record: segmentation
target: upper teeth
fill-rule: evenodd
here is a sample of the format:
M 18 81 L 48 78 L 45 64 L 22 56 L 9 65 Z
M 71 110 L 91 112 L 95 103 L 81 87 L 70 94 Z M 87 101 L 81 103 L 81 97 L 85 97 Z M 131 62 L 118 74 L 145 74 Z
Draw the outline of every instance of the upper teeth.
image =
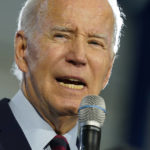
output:
M 78 81 L 80 80 L 71 78 L 68 80 L 73 81 Z
M 73 78 L 63 78 L 65 79 L 61 78 L 63 79 L 59 78 L 57 80 L 60 85 L 68 88 L 75 89 L 79 89 L 77 90 L 82 89 L 83 89 L 85 85 L 84 84 L 83 82 L 77 79 Z

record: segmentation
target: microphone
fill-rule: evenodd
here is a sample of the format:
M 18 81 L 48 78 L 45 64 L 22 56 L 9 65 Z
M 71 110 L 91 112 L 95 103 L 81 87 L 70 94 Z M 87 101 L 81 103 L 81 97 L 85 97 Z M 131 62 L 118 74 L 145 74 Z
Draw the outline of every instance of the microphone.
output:
M 79 150 L 100 150 L 101 129 L 105 119 L 106 109 L 105 103 L 103 98 L 99 96 L 91 95 L 84 97 L 82 101 L 81 102 L 78 112 L 79 120 L 79 128 L 78 132 L 79 146 Z

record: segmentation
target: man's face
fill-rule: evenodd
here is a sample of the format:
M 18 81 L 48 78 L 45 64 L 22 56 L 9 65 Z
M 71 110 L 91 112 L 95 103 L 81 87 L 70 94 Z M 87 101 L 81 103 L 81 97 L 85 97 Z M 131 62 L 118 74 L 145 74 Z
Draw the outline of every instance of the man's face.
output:
M 52 1 L 45 0 L 41 5 L 38 12 L 36 28 L 31 38 L 27 39 L 27 51 L 25 54 L 25 58 L 27 66 L 27 69 L 25 70 L 26 94 L 30 100 L 40 112 L 49 114 L 53 112 L 60 115 L 69 115 L 76 114 L 80 103 L 83 97 L 91 94 L 98 95 L 100 91 L 104 88 L 109 78 L 111 68 L 113 59 L 112 46 L 112 41 L 114 26 L 114 20 L 112 10 L 107 1 L 105 0 L 50 0 Z

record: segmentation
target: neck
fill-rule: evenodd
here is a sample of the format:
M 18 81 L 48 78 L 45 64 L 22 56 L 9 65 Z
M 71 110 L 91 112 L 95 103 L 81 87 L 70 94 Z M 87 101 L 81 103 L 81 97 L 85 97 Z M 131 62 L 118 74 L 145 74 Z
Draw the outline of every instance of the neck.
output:
M 62 135 L 68 132 L 69 131 L 76 125 L 77 121 L 77 116 L 62 116 L 60 117 L 54 117 L 54 118 L 49 120 L 44 118 L 48 123 L 54 130 L 57 134 L 61 134 Z

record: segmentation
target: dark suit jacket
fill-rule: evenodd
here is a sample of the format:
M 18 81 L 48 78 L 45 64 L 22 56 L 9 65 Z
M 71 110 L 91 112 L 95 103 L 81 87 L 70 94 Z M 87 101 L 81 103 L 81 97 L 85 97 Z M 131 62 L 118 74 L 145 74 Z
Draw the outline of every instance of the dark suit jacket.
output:
M 0 150 L 31 150 L 31 149 L 27 140 L 22 130 L 16 120 L 8 104 L 9 100 L 10 99 L 4 99 L 0 101 Z

